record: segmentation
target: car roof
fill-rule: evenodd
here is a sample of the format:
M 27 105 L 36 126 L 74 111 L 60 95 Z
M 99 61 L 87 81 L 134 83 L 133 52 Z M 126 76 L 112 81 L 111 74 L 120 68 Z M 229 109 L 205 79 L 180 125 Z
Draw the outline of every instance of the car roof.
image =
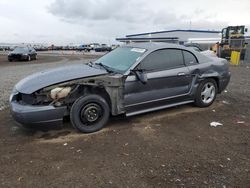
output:
M 200 63 L 203 63 L 211 61 L 211 59 L 210 59 L 204 55 L 199 52 L 198 52 L 193 49 L 186 47 L 183 45 L 175 44 L 171 43 L 157 42 L 143 42 L 139 43 L 130 43 L 123 46 L 121 47 L 126 47 L 139 48 L 146 49 L 148 54 L 154 51 L 166 48 L 171 48 L 185 50 L 190 52 L 194 54 Z
M 157 42 L 142 42 L 140 43 L 132 43 L 124 45 L 124 47 L 128 47 L 141 48 L 146 49 L 150 51 L 152 51 L 165 48 L 173 48 L 189 50 L 189 48 L 184 47 L 186 46 L 171 43 Z
M 14 48 L 24 48 L 29 49 L 34 47 L 26 46 L 17 46 Z

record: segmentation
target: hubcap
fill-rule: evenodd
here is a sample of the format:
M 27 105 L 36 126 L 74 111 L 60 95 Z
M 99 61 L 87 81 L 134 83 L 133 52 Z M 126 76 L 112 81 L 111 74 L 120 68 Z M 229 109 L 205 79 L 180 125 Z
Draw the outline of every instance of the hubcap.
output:
M 201 98 L 204 103 L 208 104 L 214 100 L 215 94 L 215 87 L 213 83 L 207 83 L 203 86 L 201 94 Z
M 97 121 L 100 117 L 102 113 L 102 109 L 101 108 L 98 104 L 92 103 L 90 104 L 88 104 L 82 108 L 81 113 L 81 119 L 83 123 L 93 123 Z

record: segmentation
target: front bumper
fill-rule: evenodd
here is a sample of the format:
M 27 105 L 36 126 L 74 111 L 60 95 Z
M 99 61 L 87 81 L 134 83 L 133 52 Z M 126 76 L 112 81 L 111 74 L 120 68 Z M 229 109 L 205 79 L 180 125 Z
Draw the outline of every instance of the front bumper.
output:
M 25 125 L 40 125 L 44 124 L 49 125 L 53 125 L 62 123 L 63 118 L 67 111 L 67 107 L 63 107 L 45 106 L 39 106 L 25 105 L 21 104 L 16 101 L 11 101 L 13 102 L 10 102 L 11 113 L 14 119 L 19 123 Z
M 8 58 L 8 60 L 14 60 L 15 62 L 15 60 L 19 61 L 28 60 L 28 55 L 9 55 Z

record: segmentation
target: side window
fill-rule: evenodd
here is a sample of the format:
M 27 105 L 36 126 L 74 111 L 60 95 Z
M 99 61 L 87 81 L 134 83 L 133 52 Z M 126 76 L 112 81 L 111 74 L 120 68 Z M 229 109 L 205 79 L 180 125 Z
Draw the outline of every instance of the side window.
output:
M 150 54 L 141 62 L 140 67 L 142 69 L 144 69 L 148 71 L 155 71 L 171 69 L 184 66 L 182 51 L 177 49 L 165 49 L 163 50 L 158 50 Z
M 187 51 L 183 51 L 183 52 L 185 63 L 188 67 L 189 66 L 193 65 L 198 64 L 198 62 L 195 56 L 191 53 Z

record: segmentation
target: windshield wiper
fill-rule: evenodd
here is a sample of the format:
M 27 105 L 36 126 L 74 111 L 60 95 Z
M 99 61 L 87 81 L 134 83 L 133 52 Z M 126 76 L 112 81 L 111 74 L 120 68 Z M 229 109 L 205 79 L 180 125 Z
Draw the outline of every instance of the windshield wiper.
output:
M 107 72 L 111 73 L 115 71 L 113 71 L 111 70 L 110 67 L 107 66 L 102 63 L 95 63 L 95 64 L 100 66 L 104 68 Z

